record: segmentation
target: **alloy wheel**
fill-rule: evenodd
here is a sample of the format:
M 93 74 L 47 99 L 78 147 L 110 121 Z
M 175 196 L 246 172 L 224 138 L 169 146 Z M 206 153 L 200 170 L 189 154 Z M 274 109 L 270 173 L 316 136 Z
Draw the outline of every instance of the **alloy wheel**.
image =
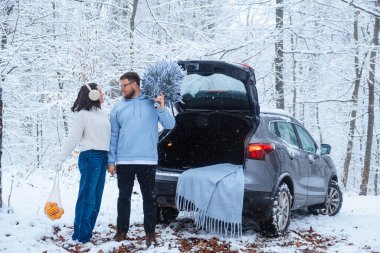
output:
M 289 216 L 290 212 L 290 204 L 287 192 L 283 191 L 282 190 L 279 194 L 278 201 L 277 211 L 276 218 L 277 216 L 276 224 L 279 231 L 280 231 L 284 230 L 288 223 Z
M 340 194 L 337 188 L 330 186 L 329 189 L 326 199 L 325 207 L 319 211 L 325 215 L 332 215 L 336 212 L 340 205 L 341 197 L 340 199 Z

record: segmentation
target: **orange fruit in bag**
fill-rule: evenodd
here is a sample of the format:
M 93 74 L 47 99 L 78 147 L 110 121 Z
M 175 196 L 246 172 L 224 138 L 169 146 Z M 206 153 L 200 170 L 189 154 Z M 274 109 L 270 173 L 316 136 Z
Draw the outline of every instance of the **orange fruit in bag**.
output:
M 64 213 L 64 209 L 58 206 L 59 205 L 55 202 L 48 202 L 50 201 L 46 202 L 44 208 L 44 212 L 49 219 L 53 220 L 60 219 Z

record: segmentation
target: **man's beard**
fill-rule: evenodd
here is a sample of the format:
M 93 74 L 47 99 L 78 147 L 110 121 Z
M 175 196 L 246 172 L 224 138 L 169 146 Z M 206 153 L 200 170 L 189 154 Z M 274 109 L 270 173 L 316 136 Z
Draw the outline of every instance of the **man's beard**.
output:
M 136 93 L 134 89 L 132 89 L 129 93 L 125 93 L 123 94 L 123 98 L 128 99 L 130 99 L 134 97 L 135 93 Z

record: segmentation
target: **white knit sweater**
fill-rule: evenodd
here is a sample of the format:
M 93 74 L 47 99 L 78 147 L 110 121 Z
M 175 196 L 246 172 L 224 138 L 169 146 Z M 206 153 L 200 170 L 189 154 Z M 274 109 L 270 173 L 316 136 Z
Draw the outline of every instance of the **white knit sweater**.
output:
M 75 114 L 74 121 L 72 127 L 68 136 L 65 140 L 63 144 L 60 152 L 58 153 L 57 158 L 60 161 L 64 161 L 71 153 L 75 147 L 79 144 L 81 151 L 92 150 L 100 150 L 109 151 L 109 147 L 110 141 L 111 130 L 109 118 L 106 112 L 100 109 L 90 111 L 82 110 Z

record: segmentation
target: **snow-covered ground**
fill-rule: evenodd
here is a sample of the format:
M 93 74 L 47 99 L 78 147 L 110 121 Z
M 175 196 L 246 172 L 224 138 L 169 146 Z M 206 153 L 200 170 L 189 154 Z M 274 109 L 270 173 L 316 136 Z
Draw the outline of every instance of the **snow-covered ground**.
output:
M 142 224 L 143 218 L 141 197 L 136 181 L 132 203 L 131 228 L 128 235 L 130 240 L 119 243 L 111 240 L 115 232 L 117 189 L 117 180 L 107 175 L 106 184 L 101 208 L 94 234 L 94 244 L 76 245 L 71 239 L 75 203 L 77 195 L 79 178 L 77 170 L 66 169 L 61 174 L 60 188 L 61 192 L 61 198 L 65 213 L 59 221 L 51 221 L 43 214 L 43 207 L 50 193 L 54 177 L 54 171 L 37 171 L 32 173 L 26 181 L 24 173 L 10 174 L 11 170 L 3 172 L 3 207 L 0 211 L 0 252 L 98 252 L 202 252 L 268 252 L 368 252 L 372 253 L 380 252 L 380 196 L 359 196 L 355 194 L 345 193 L 343 206 L 340 213 L 336 217 L 316 216 L 300 212 L 293 214 L 288 234 L 281 238 L 264 238 L 254 230 L 254 224 L 246 219 L 242 238 L 236 239 L 227 238 L 197 230 L 191 220 L 182 216 L 167 226 L 157 225 L 157 233 L 158 247 L 146 249 Z M 7 203 L 13 179 L 13 185 L 9 209 Z

